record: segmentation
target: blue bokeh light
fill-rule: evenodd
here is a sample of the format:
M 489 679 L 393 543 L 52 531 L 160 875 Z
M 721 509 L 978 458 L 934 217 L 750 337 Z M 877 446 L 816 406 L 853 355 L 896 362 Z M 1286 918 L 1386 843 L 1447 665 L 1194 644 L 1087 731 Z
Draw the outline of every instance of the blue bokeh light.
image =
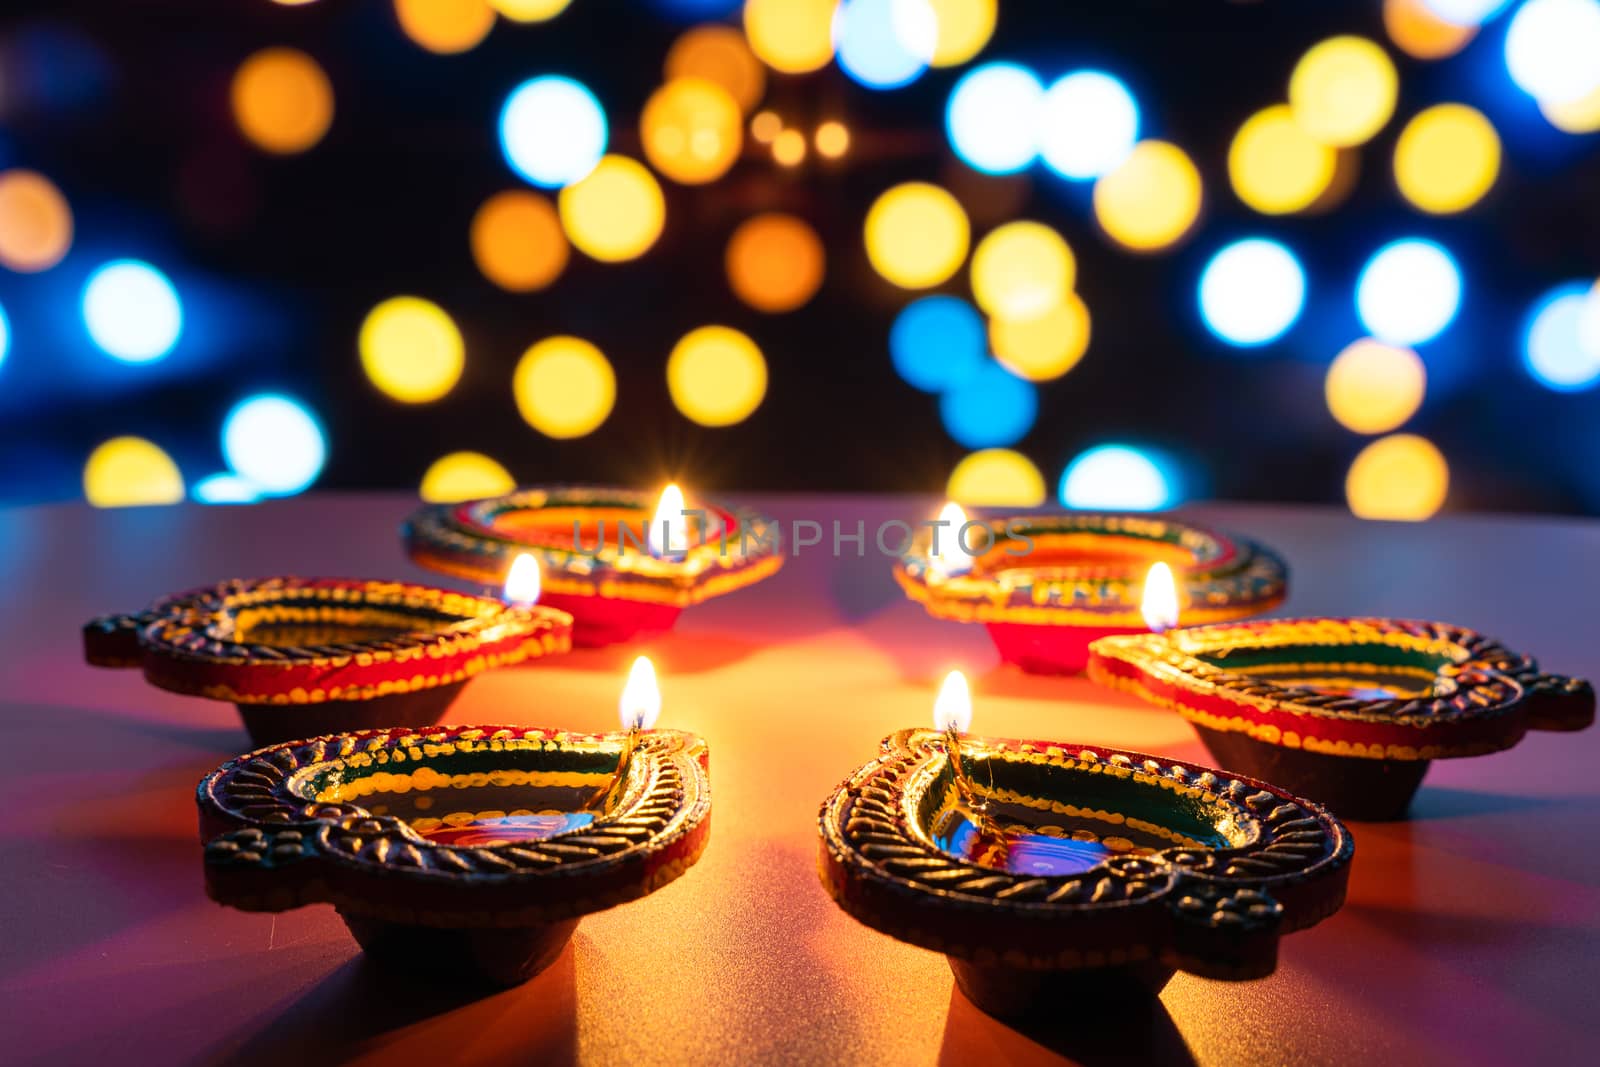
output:
M 547 75 L 525 81 L 509 95 L 499 117 L 499 132 L 502 150 L 510 166 L 529 183 L 548 188 L 563 187 L 585 178 L 596 166 L 607 148 L 608 128 L 605 113 L 597 98 L 583 84 L 563 76 Z
M 321 473 L 326 457 L 325 437 L 318 420 L 299 402 L 280 394 L 260 394 L 242 401 L 225 418 L 222 430 L 223 455 L 232 471 L 267 495 L 292 495 L 306 489 Z
M 4 364 L 10 345 L 10 324 L 3 307 L 0 307 L 0 365 Z
M 1033 384 L 1013 375 L 996 362 L 984 362 L 973 376 L 945 392 L 940 399 L 940 415 L 946 430 L 955 441 L 967 448 L 978 449 L 1009 446 L 1021 439 L 1033 427 L 1038 411 L 1037 389 Z
M 1557 392 L 1575 392 L 1594 387 L 1600 380 L 1600 352 L 1585 344 L 1584 328 L 1587 306 L 1593 296 L 1590 283 L 1575 282 L 1557 287 L 1544 295 L 1536 302 L 1525 323 L 1522 348 L 1524 365 L 1532 377 L 1542 385 Z
M 1281 337 L 1298 318 L 1305 303 L 1306 283 L 1304 272 L 1297 258 L 1282 243 L 1260 238 L 1251 238 L 1232 243 L 1218 251 L 1203 270 L 1198 289 L 1200 311 L 1207 328 L 1221 340 L 1240 347 L 1261 346 Z
M 1155 511 L 1171 506 L 1177 498 L 1176 480 L 1157 457 L 1143 449 L 1123 444 L 1103 444 L 1084 451 L 1067 466 L 1060 480 L 1058 496 L 1061 504 L 1067 508 L 1119 511 Z
M 902 379 L 919 390 L 937 393 L 956 387 L 973 378 L 985 364 L 987 356 L 987 333 L 982 315 L 970 304 L 959 297 L 936 295 L 917 300 L 902 310 L 891 327 L 889 344 L 892 362 Z
M 1511 0 L 1423 0 L 1423 7 L 1443 21 L 1463 26 L 1477 26 L 1496 15 L 1509 4 Z
M 244 478 L 232 473 L 215 473 L 197 482 L 191 490 L 191 497 L 200 503 L 213 504 L 249 504 L 261 500 L 261 491 L 255 484 Z
M 684 21 L 718 20 L 731 15 L 742 6 L 743 0 L 654 0 L 654 6 L 665 14 Z
M 1574 102 L 1600 87 L 1600 0 L 1527 0 L 1511 19 L 1505 42 L 1505 58 L 1508 72 L 1518 87 L 1542 103 Z
M 927 70 L 937 39 L 937 18 L 927 0 L 846 0 L 835 12 L 833 29 L 839 65 L 852 79 L 869 88 L 892 89 L 909 84 Z
M 1356 302 L 1359 316 L 1368 332 L 1379 339 L 1394 344 L 1409 346 L 1424 343 L 1436 337 L 1452 322 L 1460 306 L 1463 285 L 1459 267 L 1447 251 L 1435 242 L 1419 239 L 1400 239 L 1382 247 L 1364 266 L 1357 281 Z
M 954 151 L 967 164 L 983 172 L 994 174 L 1016 173 L 1030 165 L 1038 154 L 1038 123 L 1045 89 L 1033 72 L 1013 63 L 988 63 L 966 73 L 952 90 L 946 110 L 947 133 Z
M 1111 75 L 1087 69 L 1069 74 L 1052 84 L 1043 99 L 1038 139 L 1040 156 L 1049 167 L 1067 179 L 1084 180 L 1099 177 L 1116 168 L 1130 154 L 1137 140 L 1140 121 L 1138 106 L 1125 84 Z
M 177 343 L 183 328 L 183 311 L 177 292 L 165 275 L 151 264 L 126 258 L 106 264 L 91 274 L 83 292 L 82 313 L 90 336 L 99 347 L 115 359 L 129 363 L 145 363 L 165 357 Z

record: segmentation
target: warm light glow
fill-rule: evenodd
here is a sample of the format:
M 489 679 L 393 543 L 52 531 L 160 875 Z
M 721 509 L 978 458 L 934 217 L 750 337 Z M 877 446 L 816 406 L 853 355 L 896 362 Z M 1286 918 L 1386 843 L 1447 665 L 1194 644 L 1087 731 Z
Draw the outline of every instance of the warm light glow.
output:
M 497 496 L 511 492 L 516 486 L 515 480 L 503 466 L 488 456 L 473 451 L 458 451 L 443 456 L 431 464 L 422 478 L 419 494 L 423 500 L 432 503 L 454 503 Z
M 164 358 L 178 342 L 183 329 L 183 309 L 176 290 L 165 274 L 151 264 L 136 260 L 118 260 L 100 267 L 91 274 L 85 286 L 82 301 L 82 313 L 91 338 L 110 356 L 126 363 L 145 363 Z
M 781 129 L 772 139 L 772 152 L 775 162 L 786 167 L 798 166 L 806 158 L 807 143 L 804 135 L 799 129 Z
M 994 31 L 997 17 L 997 0 L 930 0 L 937 24 L 936 43 L 930 60 L 933 67 L 948 67 L 960 65 L 975 57 L 989 41 Z
M 1054 229 L 1040 222 L 1017 221 L 1000 226 L 982 239 L 974 251 L 971 266 L 971 282 L 975 300 L 988 314 L 1017 319 L 1026 319 L 1042 315 L 1061 302 L 1072 291 L 1076 278 L 1075 258 L 1068 245 Z
M 1500 170 L 1501 142 L 1491 122 L 1480 112 L 1463 104 L 1441 104 L 1422 111 L 1407 124 L 1397 142 L 1394 158 L 1394 172 L 1400 192 L 1411 203 L 1430 214 L 1458 213 L 1476 204 L 1490 190 Z
M 435 401 L 448 394 L 460 378 L 466 360 L 463 338 L 450 316 L 440 306 L 417 296 L 397 296 L 384 301 L 370 311 L 360 327 L 358 348 L 363 369 L 376 388 L 397 401 L 415 404 Z
M 932 567 L 948 578 L 968 573 L 973 568 L 973 559 L 960 544 L 960 530 L 968 521 L 968 517 L 960 505 L 953 501 L 945 503 L 938 517 L 943 526 L 933 528 L 933 534 L 938 546 L 931 556 Z
M 815 71 L 826 65 L 834 55 L 833 23 L 838 0 L 746 0 L 743 13 L 745 31 L 752 49 L 759 58 L 775 70 L 793 74 Z
M 305 151 L 321 140 L 332 122 L 334 107 L 333 89 L 325 73 L 311 56 L 292 48 L 276 47 L 260 50 L 244 61 L 234 75 L 230 93 L 233 113 L 242 133 L 260 148 L 280 155 Z
M 1152 632 L 1160 634 L 1177 627 L 1180 617 L 1179 601 L 1175 578 L 1169 564 L 1159 560 L 1151 566 L 1146 576 L 1141 601 L 1141 615 L 1146 625 Z
M 1346 495 L 1351 512 L 1360 518 L 1405 521 L 1419 521 L 1432 517 L 1443 505 L 1448 494 L 1449 472 L 1445 458 L 1432 443 L 1421 437 L 1408 434 L 1397 434 L 1376 440 L 1363 449 L 1351 465 L 1346 480 Z
M 662 700 L 653 664 L 648 657 L 640 656 L 633 663 L 619 702 L 620 721 L 625 730 L 650 730 L 659 718 L 662 705 Z
M 825 158 L 836 159 L 843 157 L 849 149 L 850 135 L 848 128 L 841 122 L 829 120 L 819 125 L 815 131 L 814 140 L 817 152 Z
M 568 439 L 586 436 L 604 423 L 614 407 L 616 394 L 616 378 L 610 363 L 596 346 L 580 338 L 562 335 L 545 339 L 529 348 L 518 363 L 513 376 L 513 394 L 519 411 L 526 422 L 536 430 L 551 438 Z
M 705 427 L 724 427 L 739 423 L 755 411 L 765 396 L 768 377 L 766 363 L 760 350 L 746 334 L 726 326 L 710 325 L 693 330 L 679 341 L 670 354 L 667 365 L 667 382 L 673 403 L 684 416 Z
M 742 147 L 743 126 L 740 108 L 732 95 L 718 83 L 697 77 L 677 77 L 654 91 L 646 103 L 639 122 L 644 153 L 652 165 L 667 177 L 684 184 L 704 184 L 724 175 L 737 159 Z
M 964 733 L 970 728 L 973 715 L 972 703 L 968 681 L 960 670 L 952 670 L 944 679 L 934 705 L 933 716 L 934 728 L 943 733 L 951 732 Z
M 1600 131 L 1600 86 L 1589 93 L 1572 101 L 1539 101 L 1538 105 L 1543 116 L 1554 126 L 1566 133 L 1581 134 Z
M 732 290 L 746 303 L 757 310 L 774 313 L 791 311 L 802 306 L 812 298 L 822 283 L 824 272 L 824 249 L 821 239 L 808 223 L 793 216 L 769 212 L 747 220 L 736 229 L 726 249 L 725 268 Z
M 753 140 L 762 144 L 771 144 L 783 130 L 782 119 L 773 111 L 762 111 L 752 118 L 750 124 L 750 133 Z
M 1277 215 L 1305 210 L 1317 202 L 1334 182 L 1338 161 L 1337 151 L 1312 137 L 1295 121 L 1291 108 L 1282 104 L 1262 109 L 1244 123 L 1232 141 L 1227 158 L 1230 182 L 1241 201 L 1260 213 Z
M 439 54 L 453 54 L 468 51 L 482 41 L 495 24 L 495 11 L 486 0 L 393 0 L 396 16 L 404 33 L 415 43 L 426 50 Z
M 1330 412 L 1341 425 L 1356 433 L 1377 434 L 1394 430 L 1411 418 L 1421 405 L 1426 389 L 1426 374 L 1423 362 L 1411 349 L 1362 338 L 1345 348 L 1330 365 L 1325 384 L 1325 395 Z
M 652 557 L 679 557 L 690 549 L 689 531 L 690 517 L 684 514 L 687 507 L 682 490 L 674 483 L 669 483 L 662 492 L 646 533 L 646 542 Z
M 1060 377 L 1076 366 L 1087 350 L 1091 333 L 1090 316 L 1086 305 L 1076 293 L 1068 293 L 1062 300 L 1037 317 L 1019 319 L 995 316 L 989 321 L 988 336 L 995 358 L 1014 374 L 1032 381 L 1049 381 Z
M 665 223 L 665 201 L 660 186 L 648 169 L 633 159 L 617 155 L 606 155 L 587 178 L 560 191 L 558 204 L 560 220 L 572 244 L 593 258 L 609 263 L 634 259 L 646 252 L 658 238 Z
M 73 218 L 66 199 L 52 182 L 37 172 L 23 169 L 13 169 L 0 173 L 0 265 L 17 272 L 39 272 L 54 266 L 65 256 L 73 238 Z
M 512 170 L 534 185 L 551 188 L 568 186 L 588 176 L 600 162 L 608 143 L 609 129 L 605 114 L 597 98 L 583 84 L 566 77 L 546 75 L 521 82 L 508 96 L 499 116 L 498 128 L 502 151 Z
M 1362 144 L 1381 130 L 1394 112 L 1398 89 L 1398 73 L 1382 47 L 1367 39 L 1354 36 L 1340 36 L 1325 40 L 1308 50 L 1293 70 L 1289 86 L 1289 100 L 1295 119 L 1309 135 L 1329 146 L 1346 147 Z
M 185 485 L 178 467 L 164 450 L 150 441 L 135 436 L 123 436 L 106 441 L 94 449 L 87 461 L 83 473 L 83 486 L 86 499 L 92 506 L 105 508 L 114 507 L 176 504 L 185 499 Z
M 1184 151 L 1173 144 L 1157 141 L 1141 141 L 1120 166 L 1094 183 L 1093 201 L 1097 221 L 1112 239 L 1135 251 L 1156 251 L 1174 244 L 1190 230 L 1200 214 L 1202 191 L 1200 174 Z
M 488 0 L 491 7 L 501 15 L 512 21 L 522 23 L 533 23 L 546 21 L 555 17 L 567 9 L 572 0 Z
M 750 48 L 744 35 L 732 26 L 712 23 L 694 27 L 682 34 L 670 48 L 665 61 L 664 74 L 667 81 L 685 77 L 701 78 L 718 84 L 735 100 L 742 112 L 748 112 L 755 107 L 765 92 L 766 82 L 765 68 Z
M 545 288 L 559 278 L 570 257 L 570 248 L 555 208 L 548 199 L 530 191 L 511 190 L 496 194 L 484 202 L 475 214 L 470 227 L 470 245 L 475 262 L 485 277 L 498 286 L 511 292 L 526 292 Z
M 540 564 L 534 555 L 523 552 L 516 556 L 508 572 L 504 582 L 502 599 L 513 605 L 531 606 L 537 603 L 541 594 L 542 581 Z
M 996 448 L 983 450 L 969 454 L 956 465 L 947 482 L 946 495 L 951 499 L 966 505 L 980 507 L 1037 507 L 1045 502 L 1047 490 L 1042 474 L 1036 465 L 1025 456 L 1012 450 Z
M 1458 25 L 1439 17 L 1430 10 L 1425 0 L 1383 0 L 1383 19 L 1387 33 L 1396 46 L 1413 57 L 1427 60 L 1444 58 L 1456 54 L 1476 35 L 1477 25 Z
M 971 233 L 967 215 L 953 195 L 938 186 L 914 181 L 893 187 L 878 197 L 868 212 L 865 224 L 865 240 L 868 258 L 879 274 L 892 283 L 906 289 L 926 289 L 950 279 L 966 258 Z

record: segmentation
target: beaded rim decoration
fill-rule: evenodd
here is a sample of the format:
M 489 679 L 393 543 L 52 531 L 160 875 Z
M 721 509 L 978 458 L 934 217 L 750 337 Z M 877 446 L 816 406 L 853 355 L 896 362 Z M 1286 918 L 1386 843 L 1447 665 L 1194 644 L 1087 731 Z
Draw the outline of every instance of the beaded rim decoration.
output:
M 961 859 L 936 845 L 927 824 L 931 802 L 955 787 L 943 734 L 928 730 L 904 730 L 883 740 L 881 757 L 859 769 L 823 803 L 820 814 L 822 880 L 838 904 L 858 920 L 892 937 L 974 963 L 1038 970 L 1068 970 L 1159 961 L 1214 978 L 1257 978 L 1275 968 L 1277 936 L 1317 924 L 1341 906 L 1354 846 L 1347 828 L 1322 808 L 1252 778 L 1143 754 L 1055 742 L 962 738 L 961 761 L 971 779 L 982 782 L 987 761 L 1029 765 L 1085 783 L 1084 796 L 1058 788 L 1043 796 L 1002 789 L 989 794 L 993 800 L 1071 814 L 1075 803 L 1092 804 L 1090 785 L 1106 778 L 1174 810 L 1204 807 L 1228 825 L 1233 847 L 1198 847 L 1185 841 L 1146 856 L 1114 855 L 1081 872 L 1061 876 L 1014 873 Z M 1095 812 L 1115 822 L 1121 812 Z
M 1586 681 L 1541 672 L 1536 662 L 1472 630 L 1443 623 L 1369 618 L 1314 618 L 1245 622 L 1180 629 L 1164 635 L 1145 634 L 1102 638 L 1091 646 L 1090 678 L 1175 710 L 1199 726 L 1242 733 L 1264 743 L 1332 755 L 1395 760 L 1418 760 L 1470 756 L 1512 747 L 1528 729 L 1577 730 L 1594 722 L 1594 688 Z M 1398 663 L 1426 679 L 1427 691 L 1421 695 L 1364 697 L 1293 684 L 1287 677 L 1331 672 L 1354 678 L 1393 668 Z
M 782 565 L 777 523 L 749 509 L 723 507 L 701 501 L 697 506 L 705 514 L 703 534 L 683 552 L 659 558 L 625 540 L 622 530 L 612 529 L 603 543 L 575 548 L 569 527 L 556 536 L 522 524 L 544 512 L 588 509 L 611 514 L 635 536 L 652 520 L 658 500 L 645 491 L 577 485 L 524 488 L 508 495 L 465 503 L 424 506 L 407 519 L 401 531 L 405 547 L 413 561 L 432 570 L 491 586 L 500 585 L 517 553 L 532 552 L 540 559 L 543 589 L 556 594 L 606 597 L 684 607 L 748 586 L 776 572 Z
M 1262 613 L 1281 603 L 1287 592 L 1287 568 L 1279 557 L 1261 544 L 1166 518 L 1074 513 L 990 519 L 987 523 L 1000 533 L 967 574 L 948 576 L 932 553 L 932 533 L 920 535 L 893 571 L 903 590 L 934 616 L 958 621 L 1109 628 L 1143 626 L 1139 603 L 1147 565 L 1046 562 L 1029 564 L 1030 555 L 1069 561 L 1074 551 L 1098 543 L 1154 560 L 1187 557 L 1173 566 L 1184 604 L 1183 618 L 1195 622 L 1222 621 Z M 1024 546 L 1024 538 L 1033 542 L 1025 554 L 1011 551 Z
M 359 731 L 269 747 L 232 759 L 204 777 L 197 790 L 208 895 L 222 904 L 253 911 L 279 911 L 325 901 L 344 913 L 415 925 L 470 927 L 521 927 L 581 916 L 647 895 L 677 878 L 698 859 L 708 841 L 710 805 L 707 747 L 697 735 L 656 729 L 639 734 L 612 800 L 589 824 L 540 839 L 481 845 L 457 845 L 428 840 L 405 819 L 377 814 L 356 803 L 319 801 L 327 782 L 379 776 L 394 792 L 397 779 L 433 773 L 445 789 L 453 782 L 436 768 L 468 767 L 473 785 L 537 768 L 555 769 L 621 757 L 626 745 L 620 735 L 594 735 L 525 727 L 459 726 L 428 729 Z

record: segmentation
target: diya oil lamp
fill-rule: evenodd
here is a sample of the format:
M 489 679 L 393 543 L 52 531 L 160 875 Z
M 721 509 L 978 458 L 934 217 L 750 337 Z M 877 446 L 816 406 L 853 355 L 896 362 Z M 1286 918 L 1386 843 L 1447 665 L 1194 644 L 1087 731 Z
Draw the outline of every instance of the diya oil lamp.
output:
M 632 490 L 588 487 L 534 487 L 491 499 L 424 507 L 407 519 L 402 532 L 407 552 L 420 566 L 497 588 L 517 553 L 535 553 L 543 567 L 543 603 L 573 615 L 573 645 L 593 648 L 670 630 L 683 608 L 748 586 L 776 572 L 782 563 L 772 522 L 752 512 L 703 502 L 689 510 L 678 487 L 670 484 L 657 499 Z
M 906 594 L 937 618 L 985 624 L 1002 659 L 1032 673 L 1065 674 L 1083 670 L 1091 641 L 1110 634 L 1142 633 L 1138 588 L 1146 568 L 1154 561 L 1167 562 L 1180 573 L 1193 621 L 1223 621 L 1260 614 L 1279 604 L 1286 595 L 1287 573 L 1281 558 L 1260 544 L 1171 519 L 1075 513 L 1005 518 L 971 525 L 958 505 L 948 504 L 942 514 L 948 536 L 919 538 L 895 566 L 894 575 Z M 985 526 L 984 544 L 970 555 L 958 538 L 968 525 Z
M 1089 673 L 1094 680 L 1173 709 L 1190 721 L 1214 758 L 1221 764 L 1275 780 L 1353 820 L 1386 820 L 1402 818 L 1433 759 L 1475 756 L 1513 747 L 1528 730 L 1574 731 L 1593 724 L 1596 700 L 1590 682 L 1542 672 L 1535 661 L 1473 631 L 1443 623 L 1370 618 L 1309 618 L 1220 624 L 1101 639 L 1092 646 Z M 1163 629 L 1158 610 L 1152 629 Z
M 1275 970 L 1278 940 L 1330 916 L 1343 902 L 1354 845 L 1347 829 L 1326 810 L 1253 778 L 1144 754 L 1049 741 L 973 738 L 964 681 L 949 679 L 936 707 L 935 730 L 903 730 L 883 740 L 880 756 L 853 773 L 822 806 L 820 871 L 825 887 L 844 911 L 884 934 L 946 955 L 959 987 L 977 1006 L 995 1016 L 1062 1015 L 1157 993 L 1177 970 L 1226 981 L 1260 978 Z
M 245 911 L 278 912 L 316 903 L 332 903 L 363 950 L 382 964 L 429 977 L 512 985 L 530 978 L 556 960 L 583 916 L 647 895 L 674 880 L 697 861 L 709 838 L 710 795 L 707 746 L 693 733 L 652 729 L 661 701 L 649 661 L 641 659 L 633 669 L 621 704 L 624 733 L 592 734 L 508 726 L 448 726 L 427 730 L 389 729 L 343 733 L 264 748 L 225 763 L 202 780 L 197 792 L 207 894 L 215 901 Z
M 85 658 L 92 666 L 141 668 L 147 682 L 170 691 L 235 703 L 252 742 L 261 745 L 337 731 L 388 726 L 416 729 L 437 723 L 464 685 L 477 674 L 568 650 L 571 617 L 549 607 L 509 606 L 498 599 L 397 582 L 278 577 L 231 581 L 166 597 L 140 613 L 99 617 L 83 627 Z

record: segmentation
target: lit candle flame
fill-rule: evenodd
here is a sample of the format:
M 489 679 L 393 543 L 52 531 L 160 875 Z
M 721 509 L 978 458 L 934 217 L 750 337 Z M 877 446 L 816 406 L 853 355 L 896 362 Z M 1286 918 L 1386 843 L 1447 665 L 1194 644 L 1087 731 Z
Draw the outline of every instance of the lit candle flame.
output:
M 647 532 L 647 542 L 651 555 L 658 557 L 680 556 L 688 552 L 688 519 L 683 513 L 685 509 L 685 498 L 680 488 L 674 483 L 669 483 L 662 491 L 658 505 Z
M 534 605 L 540 599 L 542 582 L 540 565 L 534 555 L 527 553 L 521 553 L 515 558 L 505 580 L 502 598 L 509 603 L 526 606 Z
M 1157 562 L 1151 566 L 1146 578 L 1141 603 L 1141 612 L 1148 629 L 1158 634 L 1177 627 L 1180 615 L 1177 588 L 1171 568 L 1166 562 Z
M 935 728 L 941 732 L 965 733 L 970 727 L 972 719 L 972 704 L 968 682 L 960 670 L 953 670 L 946 676 L 934 705 L 933 718 Z
M 935 527 L 938 549 L 933 556 L 933 562 L 945 576 L 952 577 L 968 573 L 973 567 L 972 557 L 961 547 L 960 530 L 968 521 L 968 517 L 958 503 L 947 502 L 938 518 L 947 525 Z
M 659 717 L 662 701 L 653 664 L 648 657 L 640 656 L 633 663 L 619 702 L 620 719 L 624 730 L 643 730 L 652 728 Z

